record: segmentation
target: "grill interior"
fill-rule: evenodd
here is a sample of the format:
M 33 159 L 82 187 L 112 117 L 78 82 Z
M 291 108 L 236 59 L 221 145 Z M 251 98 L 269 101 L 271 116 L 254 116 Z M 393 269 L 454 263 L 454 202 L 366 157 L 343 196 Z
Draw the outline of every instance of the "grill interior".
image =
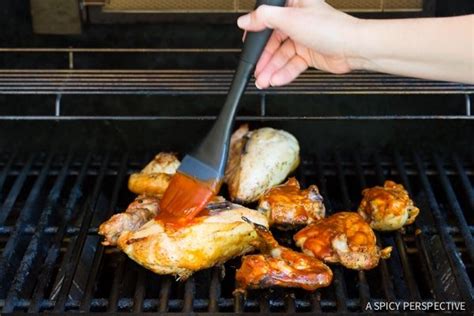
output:
M 474 86 L 414 79 L 362 72 L 339 76 L 309 70 L 289 86 L 259 91 L 250 82 L 237 116 L 237 124 L 248 123 L 254 128 L 266 126 L 285 129 L 296 136 L 302 148 L 302 162 L 295 175 L 303 186 L 317 184 L 324 197 L 328 213 L 355 209 L 360 201 L 362 189 L 393 179 L 407 188 L 421 212 L 415 223 L 403 232 L 378 234 L 381 244 L 394 247 L 393 255 L 372 271 L 358 272 L 332 266 L 336 278 L 330 287 L 310 293 L 301 290 L 283 289 L 252 291 L 246 298 L 232 294 L 235 287 L 234 274 L 240 263 L 239 257 L 219 267 L 199 272 L 185 282 L 176 282 L 171 276 L 158 276 L 139 266 L 112 248 L 103 248 L 97 235 L 97 226 L 113 213 L 123 211 L 134 197 L 127 189 L 128 174 L 141 168 L 159 151 L 189 152 L 210 127 L 222 104 L 241 48 L 241 32 L 235 28 L 234 17 L 221 23 L 217 16 L 197 15 L 199 25 L 173 15 L 103 13 L 100 0 L 82 1 L 81 12 L 81 34 L 72 36 L 36 35 L 27 1 L 10 1 L 0 13 L 0 26 L 13 32 L 4 32 L 0 52 L 0 312 L 28 312 L 141 313 L 285 313 L 365 312 L 366 302 L 464 301 L 468 311 L 473 310 L 474 246 L 474 157 L 472 137 L 474 130 L 471 101 Z M 473 12 L 467 0 L 454 2 L 425 0 L 423 12 L 391 16 L 448 15 Z M 54 13 L 41 16 L 48 30 L 63 31 L 58 25 L 68 20 L 62 17 L 54 24 Z M 292 233 L 273 231 L 281 243 L 292 247 Z M 34 1 L 52 5 L 61 12 L 56 1 Z
M 240 264 L 239 258 L 228 262 L 223 269 L 217 267 L 197 273 L 185 282 L 175 282 L 172 277 L 155 275 L 127 259 L 125 255 L 100 245 L 100 239 L 96 234 L 98 224 L 115 212 L 124 210 L 133 197 L 126 189 L 127 175 L 145 164 L 153 154 L 127 152 L 83 153 L 72 150 L 65 154 L 53 150 L 43 153 L 4 152 L 0 156 L 0 250 L 0 305 L 4 312 L 20 311 L 37 312 L 49 311 L 116 312 L 287 312 L 362 312 L 369 301 L 471 301 L 474 264 L 473 238 L 474 224 L 473 157 L 453 153 L 446 155 L 426 151 L 400 152 L 356 152 L 350 155 L 338 151 L 325 154 L 304 156 L 296 175 L 304 185 L 317 184 L 321 190 L 329 213 L 339 210 L 355 209 L 359 202 L 362 188 L 378 184 L 388 178 L 403 183 L 422 211 L 415 224 L 402 233 L 385 233 L 377 235 L 383 245 L 394 247 L 393 256 L 371 271 L 357 272 L 333 266 L 335 279 L 331 287 L 310 293 L 304 291 L 275 289 L 251 291 L 246 298 L 233 295 L 235 270 Z M 283 244 L 291 243 L 291 234 L 274 232 Z

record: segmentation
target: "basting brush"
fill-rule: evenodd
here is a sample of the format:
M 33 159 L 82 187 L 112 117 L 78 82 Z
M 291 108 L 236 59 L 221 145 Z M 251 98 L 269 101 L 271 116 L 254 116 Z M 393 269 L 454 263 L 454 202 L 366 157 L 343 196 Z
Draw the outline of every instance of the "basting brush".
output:
M 213 126 L 200 145 L 194 152 L 185 156 L 175 175 L 171 179 L 170 184 L 160 203 L 160 212 L 158 219 L 170 221 L 186 222 L 198 214 L 219 190 L 222 184 L 228 155 L 231 132 L 236 111 L 241 97 L 258 60 L 273 30 L 267 29 L 259 32 L 249 32 L 246 37 L 240 58 L 239 64 L 234 76 L 224 105 Z M 257 2 L 257 7 L 263 5 L 284 6 L 286 0 L 263 0 Z

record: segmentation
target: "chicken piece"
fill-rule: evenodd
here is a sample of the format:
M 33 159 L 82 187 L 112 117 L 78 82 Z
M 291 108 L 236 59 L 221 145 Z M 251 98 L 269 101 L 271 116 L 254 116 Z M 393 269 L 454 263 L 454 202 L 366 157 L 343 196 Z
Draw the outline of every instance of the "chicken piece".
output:
M 168 186 L 172 176 L 176 171 L 180 164 L 180 162 L 174 154 L 170 153 L 159 153 L 154 158 L 141 172 L 132 174 L 129 179 L 128 187 L 131 192 L 138 194 L 159 195 L 163 194 Z
M 241 219 L 243 215 L 254 222 L 267 227 L 268 222 L 265 216 L 259 212 L 226 201 L 207 209 L 207 215 L 196 217 L 190 222 L 180 227 L 166 225 L 161 221 L 153 219 L 136 231 L 126 231 L 121 234 L 117 242 L 119 248 L 127 254 L 130 258 L 146 268 L 158 274 L 170 274 L 177 275 L 179 279 L 186 279 L 196 271 L 221 264 L 234 257 L 242 255 L 255 249 L 252 244 L 258 237 L 252 226 Z
M 242 264 L 236 273 L 237 287 L 236 292 L 240 292 L 245 293 L 247 289 L 253 289 L 266 288 L 274 286 L 301 288 L 311 291 L 327 286 L 331 283 L 333 275 L 329 267 L 319 260 L 306 254 L 297 252 L 285 247 L 280 246 L 267 228 L 259 225 L 254 225 L 255 229 L 259 236 L 258 247 L 263 254 L 244 256 L 242 259 Z
M 106 246 L 117 246 L 117 240 L 121 233 L 125 231 L 136 231 L 146 223 L 157 215 L 159 211 L 159 206 L 160 198 L 156 196 L 149 196 L 143 195 L 137 197 L 128 207 L 125 212 L 115 214 L 108 220 L 103 223 L 99 226 L 98 234 L 104 236 L 105 238 L 102 244 Z M 224 198 L 216 195 L 206 207 L 205 212 L 209 209 L 213 209 L 226 202 Z
M 248 125 L 242 125 L 231 137 L 230 151 L 229 158 L 224 180 L 228 186 L 231 200 L 248 203 L 257 201 L 264 192 L 273 186 L 281 183 L 299 164 L 299 144 L 295 137 L 287 132 L 270 128 L 263 128 L 248 132 Z
M 419 213 L 419 209 L 415 207 L 407 192 L 402 185 L 389 180 L 385 182 L 383 187 L 377 186 L 362 190 L 363 198 L 359 207 L 358 212 L 369 224 L 374 230 L 387 231 L 397 230 L 406 225 L 412 224 L 415 220 Z
M 114 215 L 108 220 L 99 226 L 98 234 L 103 235 L 106 239 L 101 243 L 104 245 L 108 245 L 115 246 L 118 238 L 123 231 L 134 231 L 139 229 L 144 224 L 157 215 L 159 207 L 159 198 L 152 196 L 147 196 L 143 195 L 137 197 L 128 207 L 125 212 L 119 213 Z
M 268 215 L 270 227 L 274 225 L 278 228 L 285 229 L 309 224 L 319 219 L 324 218 L 325 214 L 325 208 L 322 197 L 319 193 L 318 188 L 314 185 L 309 186 L 308 189 L 301 190 L 298 181 L 294 178 L 290 178 L 286 183 L 269 189 L 260 199 L 258 209 Z
M 297 246 L 301 247 L 304 252 L 326 262 L 335 263 L 339 263 L 348 268 L 358 270 L 366 270 L 374 268 L 378 265 L 380 258 L 385 259 L 389 257 L 392 247 L 388 247 L 381 250 L 376 244 L 376 237 L 373 231 L 370 227 L 359 214 L 352 212 L 340 212 L 323 219 L 317 221 L 301 230 L 294 236 Z

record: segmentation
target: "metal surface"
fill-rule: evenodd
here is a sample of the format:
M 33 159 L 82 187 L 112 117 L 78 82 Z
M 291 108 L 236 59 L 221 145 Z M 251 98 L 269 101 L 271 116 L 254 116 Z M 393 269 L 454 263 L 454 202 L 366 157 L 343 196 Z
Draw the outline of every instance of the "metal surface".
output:
M 443 155 L 426 152 L 403 153 L 371 152 L 358 152 L 351 156 L 338 152 L 329 154 L 304 157 L 297 175 L 304 185 L 317 184 L 321 190 L 329 213 L 345 209 L 355 209 L 361 198 L 360 192 L 364 187 L 376 185 L 389 178 L 404 184 L 422 211 L 414 226 L 408 227 L 406 231 L 379 235 L 381 244 L 394 246 L 393 256 L 373 270 L 359 273 L 334 266 L 335 280 L 329 288 L 310 293 L 301 290 L 251 291 L 247 298 L 232 295 L 234 274 L 240 260 L 233 260 L 225 265 L 225 277 L 219 268 L 201 271 L 184 283 L 174 281 L 171 277 L 155 275 L 134 263 L 124 255 L 102 247 L 96 237 L 97 225 L 113 213 L 124 209 L 132 198 L 126 187 L 127 174 L 143 165 L 151 154 L 126 153 L 84 154 L 73 152 L 64 154 L 51 151 L 48 155 L 0 152 L 0 202 L 15 211 L 5 213 L 0 226 L 0 246 L 2 267 L 0 277 L 0 306 L 3 312 L 20 311 L 36 312 L 65 311 L 124 313 L 155 312 L 199 312 L 203 313 L 230 312 L 272 313 L 277 312 L 364 312 L 366 304 L 392 299 L 398 302 L 411 301 L 463 301 L 472 305 L 472 262 L 474 224 L 472 220 L 474 161 L 466 155 Z M 96 250 L 92 264 L 84 267 L 85 274 L 76 272 L 87 240 L 94 240 Z M 52 299 L 52 283 L 61 270 L 57 267 L 64 267 L 64 279 L 58 298 Z M 82 297 L 71 298 L 69 294 L 75 283 L 84 284 Z M 287 234 L 277 233 L 279 237 L 287 240 Z M 449 259 L 443 264 L 439 256 Z M 71 250 L 72 256 L 65 256 Z
M 103 94 L 212 95 L 222 95 L 227 94 L 240 49 L 234 48 L 44 48 L 0 48 L 0 58 L 4 59 L 7 66 L 0 70 L 0 94 Z M 474 94 L 474 85 L 416 79 L 369 72 L 355 72 L 343 75 L 336 75 L 310 69 L 289 85 L 284 87 L 275 87 L 265 90 L 266 94 L 407 94 Z M 255 87 L 253 77 L 245 93 L 250 95 L 262 93 Z M 47 67 L 37 63 L 38 58 L 41 60 L 45 58 L 54 66 Z M 201 65 L 198 70 L 194 65 Z M 155 65 L 151 69 L 148 64 Z M 188 64 L 193 66 L 190 71 Z
M 219 95 L 226 94 L 232 78 L 233 72 L 228 70 L 62 70 L 0 70 L 0 94 L 151 94 L 158 94 Z M 470 85 L 405 78 L 382 74 L 358 72 L 342 76 L 311 70 L 303 74 L 290 85 L 283 87 L 276 87 L 265 90 L 265 94 L 414 94 L 457 94 L 474 93 L 474 85 Z M 252 78 L 246 92 L 248 94 L 257 94 L 261 93 L 255 86 Z
M 177 12 L 181 13 L 216 12 L 226 13 L 243 12 L 249 11 L 255 7 L 255 0 L 207 0 L 203 1 L 183 0 L 179 1 L 167 0 L 141 0 L 137 1 L 127 0 L 104 0 L 102 2 L 104 11 L 109 12 L 158 12 L 162 13 Z M 423 0 L 327 0 L 329 4 L 339 9 L 349 12 L 369 12 L 404 11 L 421 11 L 423 8 Z M 85 5 L 97 5 L 99 1 L 86 1 Z
M 81 19 L 78 0 L 30 0 L 31 12 L 33 28 L 33 32 L 40 34 L 81 34 Z

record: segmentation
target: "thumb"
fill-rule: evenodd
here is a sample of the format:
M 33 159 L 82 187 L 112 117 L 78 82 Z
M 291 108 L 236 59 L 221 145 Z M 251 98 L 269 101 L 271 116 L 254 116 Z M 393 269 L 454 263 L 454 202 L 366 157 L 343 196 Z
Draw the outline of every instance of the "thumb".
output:
M 280 28 L 280 26 L 284 20 L 285 10 L 291 10 L 291 8 L 278 7 L 274 6 L 262 5 L 255 10 L 245 15 L 240 17 L 237 21 L 238 26 L 242 29 L 249 31 L 260 31 L 266 28 L 272 28 L 270 29 Z

